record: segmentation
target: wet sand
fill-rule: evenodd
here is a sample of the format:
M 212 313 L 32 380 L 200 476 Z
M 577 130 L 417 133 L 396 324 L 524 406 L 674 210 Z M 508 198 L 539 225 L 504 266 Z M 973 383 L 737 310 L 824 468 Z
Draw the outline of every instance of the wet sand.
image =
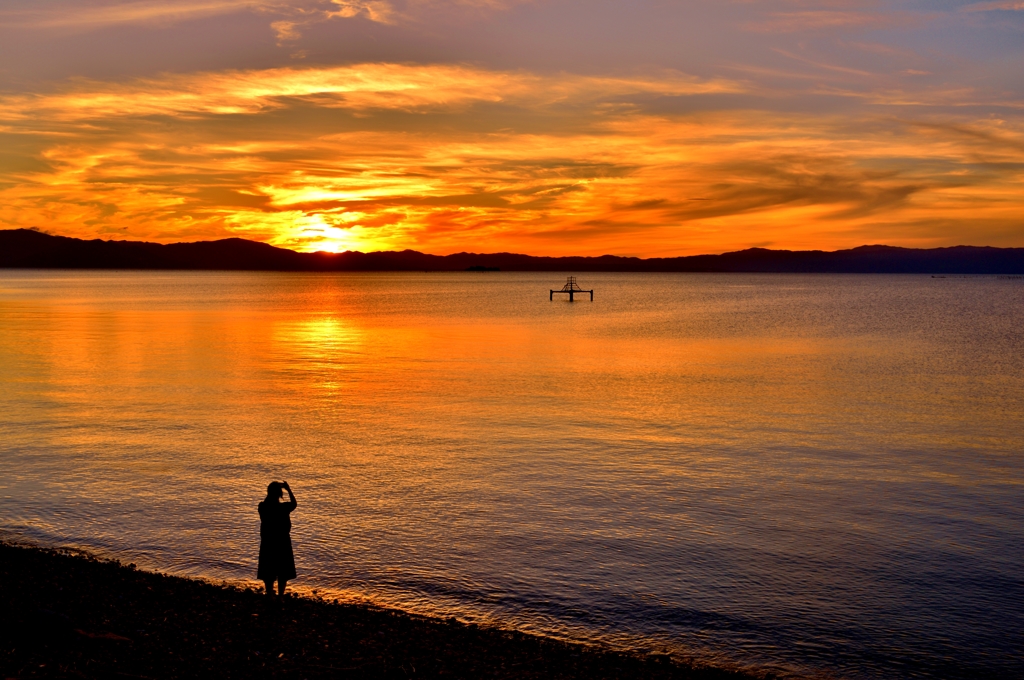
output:
M 137 570 L 133 566 L 66 551 L 41 549 L 0 543 L 0 604 L 3 608 L 0 642 L 0 673 L 4 677 L 106 678 L 110 677 L 185 678 L 216 676 L 223 678 L 283 677 L 292 678 L 360 677 L 387 678 L 426 677 L 475 678 L 673 678 L 701 680 L 739 680 L 754 677 L 731 671 L 692 667 L 663 655 L 626 654 L 519 633 L 490 629 L 451 620 L 434 620 L 368 606 L 289 596 L 272 601 L 261 592 Z

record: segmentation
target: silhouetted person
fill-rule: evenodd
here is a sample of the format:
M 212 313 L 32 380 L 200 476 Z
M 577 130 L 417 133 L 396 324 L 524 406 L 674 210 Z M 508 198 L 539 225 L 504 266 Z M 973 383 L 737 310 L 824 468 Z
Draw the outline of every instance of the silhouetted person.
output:
M 267 497 L 257 506 L 261 518 L 259 563 L 257 577 L 265 583 L 267 595 L 271 597 L 274 593 L 273 583 L 277 580 L 279 596 L 285 593 L 287 581 L 296 577 L 294 559 L 290 536 L 291 523 L 290 514 L 297 506 L 296 500 L 287 482 L 270 482 L 267 488 Z M 284 489 L 288 492 L 290 502 L 280 503 Z

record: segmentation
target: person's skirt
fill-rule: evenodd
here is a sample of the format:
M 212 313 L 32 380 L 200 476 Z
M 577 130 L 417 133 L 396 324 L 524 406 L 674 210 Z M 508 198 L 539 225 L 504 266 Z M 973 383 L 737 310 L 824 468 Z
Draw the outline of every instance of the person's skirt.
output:
M 282 538 L 261 538 L 257 579 L 264 581 L 271 581 L 290 580 L 296 578 L 296 573 L 294 559 L 290 537 L 286 535 Z

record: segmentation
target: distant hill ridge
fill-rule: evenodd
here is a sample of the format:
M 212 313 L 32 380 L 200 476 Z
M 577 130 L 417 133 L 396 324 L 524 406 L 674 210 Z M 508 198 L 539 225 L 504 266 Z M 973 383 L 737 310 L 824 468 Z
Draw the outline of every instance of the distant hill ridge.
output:
M 695 272 L 886 273 L 961 274 L 1024 274 L 1024 248 L 1006 248 L 963 246 L 919 250 L 874 244 L 836 252 L 774 250 L 755 248 L 725 254 L 646 259 L 606 255 L 598 257 L 540 257 L 510 253 L 431 255 L 410 250 L 365 253 L 354 251 L 339 253 L 301 253 L 239 238 L 189 243 L 162 244 L 134 241 L 86 240 L 50 235 L 32 229 L 0 230 L 0 268 L 191 270 L 324 271 L 460 271 L 469 269 L 514 271 Z

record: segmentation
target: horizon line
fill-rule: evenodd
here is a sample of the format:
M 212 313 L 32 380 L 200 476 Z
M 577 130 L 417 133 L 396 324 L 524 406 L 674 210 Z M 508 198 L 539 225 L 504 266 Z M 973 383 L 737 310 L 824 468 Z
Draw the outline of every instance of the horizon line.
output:
M 964 248 L 1003 250 L 1022 250 L 1024 246 L 1004 246 L 960 244 L 949 246 L 919 247 L 892 245 L 884 243 L 869 243 L 834 250 L 814 249 L 771 248 L 762 246 L 753 246 L 736 250 L 730 250 L 714 253 L 701 253 L 690 255 L 677 255 L 646 257 L 635 255 L 620 255 L 609 253 L 598 255 L 537 255 L 507 251 L 480 252 L 464 250 L 443 254 L 431 253 L 413 249 L 364 251 L 356 250 L 334 251 L 323 250 L 303 251 L 239 236 L 192 241 L 161 242 L 129 239 L 88 239 L 58 234 L 36 227 L 21 227 L 12 229 L 0 229 L 0 233 L 21 231 L 32 232 L 51 237 L 83 242 L 99 241 L 107 243 L 142 244 L 160 246 L 193 245 L 231 241 L 238 241 L 265 246 L 299 255 L 328 256 L 339 256 L 347 254 L 369 255 L 395 253 L 413 253 L 433 257 L 450 257 L 459 255 L 492 256 L 502 255 L 543 259 L 565 259 L 569 258 L 590 259 L 614 258 L 644 261 L 707 257 L 716 257 L 754 251 L 781 253 L 816 253 L 829 254 L 852 251 L 867 248 L 885 248 L 914 251 L 931 251 Z

